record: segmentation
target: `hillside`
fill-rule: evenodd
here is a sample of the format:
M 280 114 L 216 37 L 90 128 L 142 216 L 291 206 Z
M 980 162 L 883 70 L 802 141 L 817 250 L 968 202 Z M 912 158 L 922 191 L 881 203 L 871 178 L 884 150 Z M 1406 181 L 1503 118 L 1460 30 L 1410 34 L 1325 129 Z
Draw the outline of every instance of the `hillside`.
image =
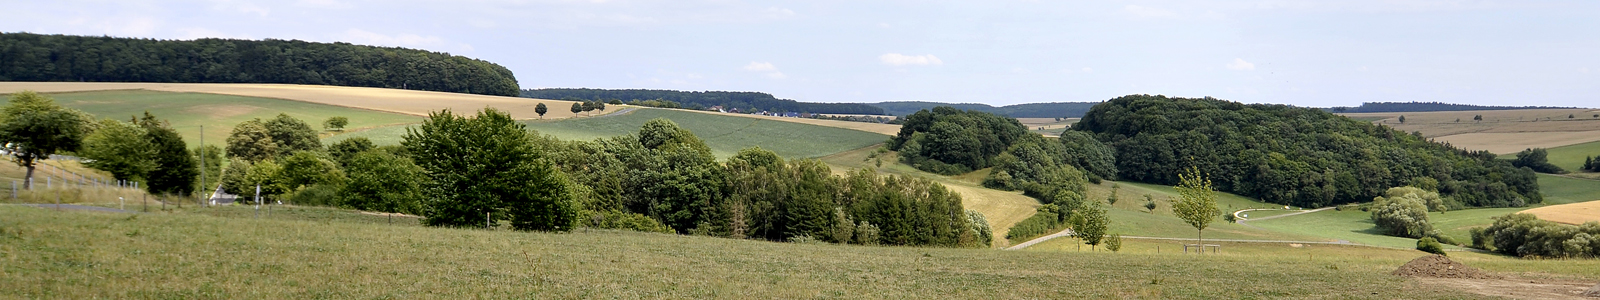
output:
M 287 100 L 393 113 L 421 116 L 444 109 L 451 109 L 458 113 L 471 113 L 486 107 L 493 107 L 509 113 L 519 119 L 532 119 L 541 117 L 535 112 L 536 105 L 543 103 L 549 106 L 544 118 L 563 118 L 577 116 L 568 109 L 575 102 L 541 99 L 381 88 L 278 84 L 217 84 L 195 83 L 137 83 L 53 82 L 0 82 L 0 94 L 7 94 L 25 90 L 48 93 L 89 91 L 132 90 L 218 94 Z
M 1498 154 L 1513 153 L 1528 148 L 1550 148 L 1600 140 L 1600 110 L 1590 109 L 1520 109 L 1515 110 L 1464 111 L 1385 113 L 1347 113 L 1341 115 L 1382 125 L 1406 132 L 1419 132 L 1425 137 L 1466 149 L 1488 151 Z M 1398 120 L 1403 116 L 1407 119 L 1404 123 Z M 1479 116 L 1483 120 L 1474 120 Z
M 1442 195 L 1459 202 L 1455 205 L 1498 207 L 1538 204 L 1542 198 L 1533 172 L 1518 169 L 1483 152 L 1470 152 L 1378 125 L 1342 117 L 1315 109 L 1279 105 L 1245 104 L 1209 98 L 1170 98 L 1163 96 L 1135 95 L 1116 98 L 1097 106 L 1070 130 L 1087 132 L 1116 148 L 1119 179 L 1173 185 L 1180 170 L 1192 167 L 1210 175 L 1220 190 L 1281 204 L 1309 207 L 1368 201 L 1390 187 L 1409 185 L 1420 177 L 1434 179 Z
M 0 33 L 0 77 L 0 81 L 126 82 L 207 83 L 275 83 L 394 88 L 507 96 L 516 96 L 518 87 L 514 74 L 504 67 L 490 62 L 445 53 L 401 48 L 362 46 L 345 43 L 320 43 L 295 40 L 247 40 L 227 39 L 167 40 L 16 33 Z
M 548 99 L 577 100 L 619 100 L 625 102 L 655 100 L 663 100 L 675 102 L 685 108 L 696 109 L 704 109 L 716 106 L 720 106 L 727 110 L 737 109 L 743 112 L 758 112 L 762 111 L 837 114 L 884 115 L 883 109 L 859 103 L 814 103 L 785 99 L 779 99 L 770 94 L 757 92 L 696 91 L 655 90 L 637 89 L 542 88 L 521 90 L 520 95 L 524 97 Z
M 616 113 L 591 117 L 551 120 L 529 120 L 524 122 L 528 128 L 564 140 L 590 140 L 637 133 L 641 125 L 652 119 L 663 118 L 671 120 L 705 140 L 717 157 L 726 158 L 743 148 L 757 146 L 771 150 L 786 158 L 801 158 L 818 157 L 877 144 L 889 138 L 887 135 L 855 130 L 724 114 L 711 114 L 671 109 L 641 108 L 616 108 L 609 111 Z M 391 126 L 338 135 L 324 139 L 329 143 L 355 137 L 365 137 L 380 145 L 398 144 L 408 126 Z M 630 110 L 625 113 L 618 110 Z
M 1018 104 L 996 107 L 987 104 L 973 103 L 960 103 L 954 104 L 946 103 L 915 101 L 895 101 L 893 102 L 883 102 L 870 104 L 884 109 L 885 113 L 897 116 L 903 116 L 911 114 L 923 109 L 931 109 L 938 106 L 949 106 L 964 110 L 974 110 L 1017 118 L 1076 118 L 1081 117 L 1099 102 L 1068 102 L 1030 103 Z
M 1322 109 L 1329 112 L 1344 113 L 1372 113 L 1395 112 L 1429 112 L 1452 111 L 1476 111 L 1499 110 L 1546 109 L 1571 109 L 1575 107 L 1518 106 L 1487 106 L 1433 102 L 1365 102 L 1358 107 L 1335 107 Z

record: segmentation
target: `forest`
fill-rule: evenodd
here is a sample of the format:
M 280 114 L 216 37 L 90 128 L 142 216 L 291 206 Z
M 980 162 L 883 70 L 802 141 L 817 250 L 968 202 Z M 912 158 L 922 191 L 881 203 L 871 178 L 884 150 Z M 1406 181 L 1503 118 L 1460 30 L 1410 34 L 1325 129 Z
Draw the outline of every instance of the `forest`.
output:
M 342 43 L 320 43 L 295 40 L 248 40 L 226 39 L 167 40 L 16 33 L 0 33 L 0 81 L 89 82 L 248 83 L 305 84 L 389 88 L 509 96 L 517 96 L 519 86 L 510 70 L 494 63 L 445 53 L 400 48 L 365 46 Z
M 1353 107 L 1330 107 L 1322 110 L 1338 113 L 1369 113 L 1392 112 L 1419 112 L 1442 111 L 1460 111 L 1493 110 L 1540 109 L 1571 108 L 1569 107 L 1527 106 L 1487 106 L 1433 102 L 1364 102 L 1361 106 Z
M 757 92 L 699 91 L 688 91 L 632 89 L 545 88 L 521 90 L 521 96 L 525 97 L 546 99 L 606 101 L 611 100 L 619 100 L 624 102 L 658 100 L 679 104 L 682 108 L 703 109 L 715 106 L 721 106 L 726 109 L 738 109 L 745 112 L 757 112 L 761 111 L 833 114 L 851 114 L 884 115 L 884 109 L 864 104 L 854 103 L 814 103 L 785 99 L 779 99 L 770 94 Z
M 906 116 L 919 110 L 930 109 L 940 106 L 947 106 L 959 109 L 980 111 L 1015 118 L 1075 118 L 1083 116 L 1092 107 L 1099 102 L 1068 102 L 1030 103 L 1018 104 L 996 107 L 985 104 L 971 103 L 950 104 L 946 103 L 915 101 L 895 101 L 889 102 L 872 103 L 872 106 L 883 108 L 887 114 L 898 116 Z
M 1437 189 L 1451 207 L 1518 207 L 1543 201 L 1533 170 L 1515 167 L 1508 161 L 1495 159 L 1495 155 L 1484 151 L 1470 152 L 1380 125 L 1353 120 L 1316 109 L 1282 105 L 1246 104 L 1209 98 L 1173 98 L 1157 95 L 1133 95 L 1116 98 L 1098 105 L 1070 130 L 1086 132 L 1114 148 L 1119 179 L 1170 185 L 1178 182 L 1177 171 L 1196 166 L 1214 180 L 1218 190 L 1260 199 L 1267 202 L 1306 207 L 1319 207 L 1346 203 L 1370 201 L 1389 188 L 1427 181 L 1437 182 Z

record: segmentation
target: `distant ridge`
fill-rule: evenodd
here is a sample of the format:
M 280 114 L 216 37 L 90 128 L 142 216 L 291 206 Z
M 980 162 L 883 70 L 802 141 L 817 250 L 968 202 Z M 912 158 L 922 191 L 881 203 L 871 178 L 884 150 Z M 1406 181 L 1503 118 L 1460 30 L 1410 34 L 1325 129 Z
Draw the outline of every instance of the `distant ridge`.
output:
M 1324 111 L 1339 113 L 1371 113 L 1394 112 L 1414 112 L 1492 110 L 1540 109 L 1577 109 L 1578 107 L 1527 106 L 1485 106 L 1436 102 L 1365 102 L 1359 107 L 1339 107 L 1323 108 Z
M 923 109 L 929 109 L 939 106 L 949 106 L 959 109 L 981 111 L 1014 118 L 1076 118 L 1081 117 L 1095 105 L 1101 102 L 1062 102 L 1017 104 L 998 107 L 985 104 L 971 103 L 956 103 L 958 104 L 919 101 L 895 101 L 870 104 L 884 109 L 885 113 L 898 116 L 905 116 Z
M 523 97 L 546 99 L 587 101 L 592 100 L 609 100 L 634 101 L 663 100 L 675 102 L 685 108 L 703 109 L 715 106 L 743 111 L 797 112 L 806 113 L 884 115 L 884 110 L 870 105 L 858 103 L 816 103 L 777 98 L 770 94 L 758 92 L 708 91 L 688 91 L 637 89 L 546 88 L 539 89 L 525 89 L 519 94 Z

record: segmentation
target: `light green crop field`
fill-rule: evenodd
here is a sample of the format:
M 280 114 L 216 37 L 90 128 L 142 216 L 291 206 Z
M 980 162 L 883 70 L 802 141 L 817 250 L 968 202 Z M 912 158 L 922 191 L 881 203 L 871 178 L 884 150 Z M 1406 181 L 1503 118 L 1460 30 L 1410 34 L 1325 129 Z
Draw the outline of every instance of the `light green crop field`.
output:
M 668 119 L 693 132 L 707 143 L 718 157 L 726 158 L 747 147 L 757 146 L 773 151 L 786 158 L 805 158 L 818 157 L 869 146 L 889 139 L 886 135 L 855 130 L 754 118 L 738 117 L 663 109 L 641 108 L 627 113 L 557 120 L 534 120 L 524 121 L 529 129 L 564 140 L 590 140 L 637 133 L 640 127 L 647 121 L 657 118 Z M 325 142 L 333 142 L 353 137 L 366 137 L 380 145 L 398 144 L 405 131 L 405 126 L 391 126 L 329 137 Z
M 226 138 L 236 124 L 255 118 L 268 119 L 284 113 L 304 121 L 319 131 L 323 129 L 322 122 L 330 117 L 341 116 L 349 118 L 350 122 L 345 129 L 352 130 L 395 124 L 420 122 L 422 118 L 415 116 L 305 102 L 278 99 L 199 93 L 184 93 L 138 90 L 100 91 L 56 93 L 45 94 L 63 106 L 84 111 L 99 117 L 126 121 L 133 116 L 141 116 L 147 110 L 158 118 L 169 122 L 192 147 L 199 144 L 201 125 L 205 125 L 205 143 L 211 145 L 224 145 Z
M 1580 168 L 1586 157 L 1591 157 L 1600 156 L 1600 141 L 1557 147 L 1547 149 L 1547 161 L 1570 172 L 1579 172 Z M 1514 154 L 1506 156 L 1514 157 Z
M 387 225 L 378 217 L 322 216 L 335 210 L 284 212 L 269 218 L 249 219 L 250 207 L 235 206 L 181 209 L 163 213 L 127 214 L 52 211 L 36 208 L 0 205 L 0 297 L 8 298 L 600 298 L 692 298 L 696 299 L 799 298 L 1150 298 L 1154 299 L 1289 298 L 1457 299 L 1482 297 L 1387 274 L 1418 252 L 1382 252 L 1301 256 L 1300 252 L 1250 250 L 1229 245 L 1222 255 L 1084 252 L 1049 251 L 1049 246 L 1033 251 L 813 245 L 613 231 L 582 231 L 560 234 Z M 1494 271 L 1513 272 L 1529 269 L 1560 278 L 1600 278 L 1594 261 L 1529 261 L 1469 256 L 1475 265 Z M 1312 247 L 1310 251 L 1349 252 L 1337 247 Z M 1144 249 L 1142 242 L 1131 241 L 1128 249 Z
M 1584 202 L 1600 200 L 1600 180 L 1593 180 L 1572 178 L 1546 174 L 1538 174 L 1538 180 L 1544 199 L 1543 204 L 1552 205 Z

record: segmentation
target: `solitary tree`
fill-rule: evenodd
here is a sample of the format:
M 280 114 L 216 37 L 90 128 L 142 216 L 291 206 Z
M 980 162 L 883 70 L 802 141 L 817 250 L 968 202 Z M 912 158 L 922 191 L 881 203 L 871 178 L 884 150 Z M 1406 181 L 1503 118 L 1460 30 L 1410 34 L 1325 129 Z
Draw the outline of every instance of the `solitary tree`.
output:
M 577 114 L 583 111 L 584 111 L 584 107 L 582 103 L 576 102 L 574 102 L 571 107 L 570 111 L 575 114 Z
M 1484 119 L 1483 118 L 1481 114 L 1479 115 L 1475 115 L 1472 119 L 1476 122 L 1480 122 Z
M 543 103 L 538 103 L 535 108 L 535 112 L 539 115 L 541 119 L 548 111 L 548 110 L 547 106 Z
M 598 100 L 594 102 L 594 108 L 603 112 L 606 108 L 606 103 Z
M 1076 212 L 1075 220 L 1080 222 L 1074 225 L 1074 233 L 1086 244 L 1091 245 L 1092 250 L 1101 243 L 1107 232 L 1108 228 L 1108 220 L 1106 208 L 1096 202 L 1092 202 Z
M 1405 116 L 1401 115 L 1398 119 L 1399 123 L 1405 123 L 1406 119 Z
M 1157 208 L 1157 204 L 1153 201 L 1153 197 L 1149 194 L 1145 194 L 1144 197 L 1146 201 L 1147 202 L 1143 205 L 1147 210 L 1147 212 L 1152 213 L 1155 208 Z
M 15 162 L 26 169 L 24 189 L 31 189 L 33 175 L 38 160 L 48 159 L 50 155 L 62 152 L 78 150 L 82 144 L 82 139 L 90 132 L 92 119 L 82 112 L 57 105 L 54 100 L 31 91 L 24 91 L 11 96 L 10 102 L 0 113 L 0 146 L 13 157 Z
M 1172 205 L 1174 212 L 1178 217 L 1197 229 L 1197 244 L 1201 245 L 1203 254 L 1203 230 L 1221 213 L 1216 204 L 1216 193 L 1210 180 L 1204 177 L 1196 167 L 1191 167 L 1185 173 L 1179 174 L 1180 184 L 1175 187 L 1181 198 Z
M 324 127 L 328 130 L 333 131 L 343 131 L 343 128 L 349 123 L 349 119 L 347 117 L 339 116 L 334 116 L 336 117 L 331 117 L 323 123 Z

